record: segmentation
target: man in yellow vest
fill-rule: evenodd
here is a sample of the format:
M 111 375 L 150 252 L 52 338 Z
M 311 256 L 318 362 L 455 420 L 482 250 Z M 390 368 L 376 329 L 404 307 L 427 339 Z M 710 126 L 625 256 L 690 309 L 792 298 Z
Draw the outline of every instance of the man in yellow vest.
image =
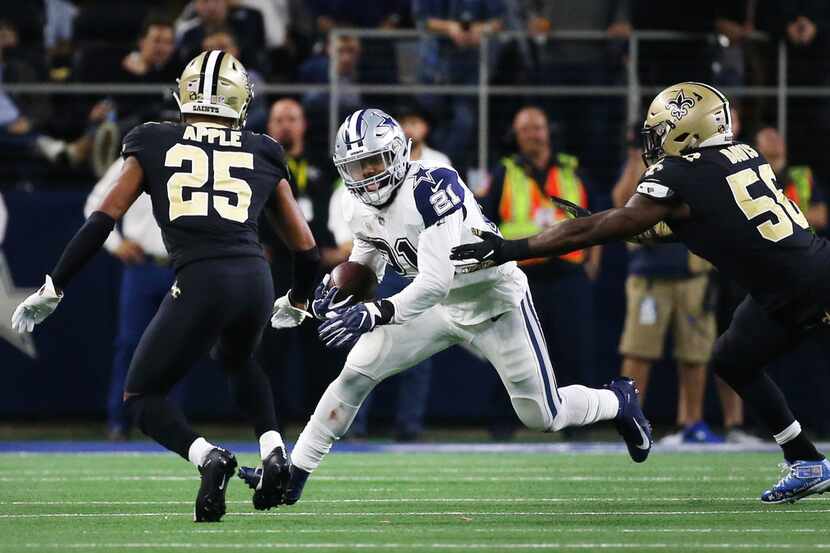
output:
M 767 127 L 761 129 L 756 133 L 755 140 L 758 152 L 766 158 L 775 173 L 777 182 L 787 196 L 798 204 L 813 229 L 818 232 L 822 231 L 827 227 L 828 219 L 828 209 L 820 189 L 816 185 L 811 168 L 805 165 L 792 165 L 788 164 L 786 145 L 782 136 L 775 128 Z
M 516 239 L 532 235 L 568 216 L 554 205 L 548 197 L 554 195 L 588 208 L 589 194 L 578 170 L 578 158 L 567 154 L 555 152 L 551 144 L 549 122 L 544 112 L 536 107 L 528 106 L 518 110 L 512 126 L 519 152 L 502 159 L 493 171 L 489 185 L 479 198 L 486 216 L 498 225 L 505 238 Z M 529 260 L 521 264 L 528 277 L 531 290 L 548 344 L 549 353 L 557 368 L 557 376 L 563 384 L 594 381 L 592 357 L 593 309 L 591 281 L 598 275 L 601 248 L 596 247 L 555 258 Z

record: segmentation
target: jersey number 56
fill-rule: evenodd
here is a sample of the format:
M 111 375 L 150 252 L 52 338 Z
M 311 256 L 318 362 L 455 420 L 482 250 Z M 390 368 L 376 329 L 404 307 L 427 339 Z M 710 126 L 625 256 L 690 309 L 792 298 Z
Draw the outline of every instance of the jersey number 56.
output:
M 762 214 L 771 213 L 775 216 L 776 222 L 768 220 L 757 225 L 757 230 L 764 239 L 774 242 L 778 242 L 794 234 L 793 222 L 804 229 L 809 228 L 809 224 L 800 209 L 793 201 L 786 197 L 776 185 L 774 173 L 769 164 L 764 164 L 759 167 L 760 178 L 768 188 L 772 196 L 764 195 L 754 198 L 749 193 L 749 187 L 759 181 L 759 175 L 750 167 L 730 175 L 726 179 L 738 206 L 747 219 L 751 220 Z
M 167 185 L 169 204 L 169 221 L 184 216 L 208 216 L 209 192 L 193 191 L 188 200 L 184 199 L 183 192 L 184 187 L 200 189 L 207 183 L 209 174 L 209 158 L 205 151 L 193 145 L 176 144 L 166 152 L 165 167 L 181 168 L 184 161 L 189 161 L 191 165 L 191 172 L 176 172 L 169 179 Z M 222 218 L 242 223 L 247 221 L 252 192 L 248 182 L 230 176 L 230 168 L 241 168 L 253 170 L 254 154 L 245 152 L 213 151 L 213 190 L 228 192 L 236 195 L 236 205 L 233 205 L 227 196 L 213 195 L 213 207 Z

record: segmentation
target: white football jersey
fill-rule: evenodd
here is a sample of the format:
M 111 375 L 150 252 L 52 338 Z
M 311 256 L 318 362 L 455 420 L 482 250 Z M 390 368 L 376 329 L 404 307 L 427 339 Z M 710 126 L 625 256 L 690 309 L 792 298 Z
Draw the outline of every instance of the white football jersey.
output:
M 423 297 L 434 297 L 435 290 L 427 290 L 431 283 L 440 279 L 429 279 L 430 274 L 446 274 L 447 269 L 454 272 L 448 293 L 440 303 L 454 322 L 465 325 L 476 324 L 506 312 L 518 305 L 527 292 L 527 279 L 515 262 L 470 273 L 457 273 L 448 255 L 450 249 L 456 245 L 479 240 L 472 232 L 473 228 L 498 232 L 497 228 L 484 217 L 473 195 L 453 168 L 443 164 L 424 161 L 413 161 L 392 202 L 381 209 L 365 204 L 352 194 L 343 194 L 342 216 L 352 232 L 354 245 L 350 260 L 368 265 L 376 272 L 378 279 L 382 279 L 386 265 L 404 277 L 417 280 L 398 296 L 413 299 L 418 288 L 423 288 Z M 431 240 L 458 241 L 454 243 L 431 245 L 430 254 L 440 250 L 441 256 L 419 256 L 419 248 L 424 248 L 421 238 L 426 228 L 447 223 L 444 219 L 452 216 L 455 223 L 460 220 L 460 232 L 433 232 L 429 234 Z M 411 305 L 403 306 L 396 302 L 396 313 L 415 312 L 420 308 Z

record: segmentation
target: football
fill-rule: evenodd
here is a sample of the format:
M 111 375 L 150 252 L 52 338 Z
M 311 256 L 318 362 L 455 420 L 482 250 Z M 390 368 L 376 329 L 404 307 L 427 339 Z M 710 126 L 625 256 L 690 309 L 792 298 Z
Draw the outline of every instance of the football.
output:
M 336 266 L 331 273 L 331 285 L 336 286 L 340 289 L 335 299 L 337 301 L 352 295 L 355 303 L 366 301 L 374 299 L 378 283 L 375 273 L 367 266 L 359 263 L 347 261 Z

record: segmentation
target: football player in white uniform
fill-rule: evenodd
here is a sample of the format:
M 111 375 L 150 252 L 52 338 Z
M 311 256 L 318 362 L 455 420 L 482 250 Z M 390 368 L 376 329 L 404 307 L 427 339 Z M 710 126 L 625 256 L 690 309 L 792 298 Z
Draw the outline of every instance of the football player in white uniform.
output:
M 284 499 L 290 505 L 298 500 L 306 480 L 338 438 L 345 434 L 364 399 L 379 382 L 453 345 L 465 343 L 485 356 L 498 372 L 518 416 L 527 428 L 548 432 L 614 418 L 635 462 L 645 461 L 652 443 L 650 426 L 640 408 L 633 380 L 619 379 L 600 390 L 578 385 L 558 387 L 524 273 L 513 263 L 476 271 L 456 267 L 448 256 L 454 246 L 474 240 L 472 229 L 498 230 L 483 216 L 473 195 L 453 168 L 443 164 L 409 160 L 409 145 L 398 122 L 380 109 L 360 109 L 348 117 L 338 130 L 333 160 L 350 193 L 342 213 L 352 230 L 354 247 L 349 260 L 372 268 L 380 281 L 387 265 L 414 282 L 392 297 L 344 307 L 334 305 L 335 287 L 326 287 L 327 279 L 318 287 L 312 309 L 321 320 L 320 337 L 329 348 L 353 346 L 340 375 L 329 385 L 293 449 L 290 481 Z

